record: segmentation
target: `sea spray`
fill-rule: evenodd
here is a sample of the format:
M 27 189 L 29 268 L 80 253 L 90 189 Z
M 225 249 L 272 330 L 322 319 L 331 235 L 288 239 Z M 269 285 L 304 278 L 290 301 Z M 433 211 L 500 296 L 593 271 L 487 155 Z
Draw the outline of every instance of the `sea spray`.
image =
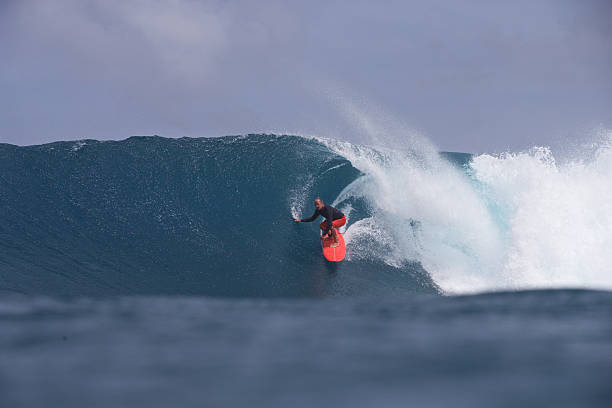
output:
M 350 256 L 379 258 L 390 265 L 397 266 L 407 262 L 420 262 L 442 289 L 449 293 L 472 291 L 512 286 L 501 273 L 504 247 L 500 230 L 466 173 L 436 154 L 424 156 L 414 152 L 397 151 L 359 146 L 344 142 L 323 140 L 331 149 L 349 160 L 364 175 L 346 187 L 340 194 L 336 202 L 341 208 L 344 202 L 359 198 L 365 200 L 371 212 L 369 217 L 348 226 L 346 235 Z
M 390 265 L 398 266 L 405 262 L 419 261 L 445 293 L 463 293 L 476 291 L 559 287 L 612 288 L 612 275 L 608 272 L 612 259 L 612 150 L 606 141 L 584 158 L 574 157 L 559 163 L 550 149 L 538 146 L 525 152 L 475 156 L 465 168 L 457 167 L 437 154 L 424 157 L 409 151 L 355 145 L 350 143 L 321 139 L 329 148 L 347 159 L 364 174 L 345 188 L 334 202 L 340 207 L 355 199 L 365 200 L 372 214 L 349 225 L 346 234 L 350 257 L 377 258 Z

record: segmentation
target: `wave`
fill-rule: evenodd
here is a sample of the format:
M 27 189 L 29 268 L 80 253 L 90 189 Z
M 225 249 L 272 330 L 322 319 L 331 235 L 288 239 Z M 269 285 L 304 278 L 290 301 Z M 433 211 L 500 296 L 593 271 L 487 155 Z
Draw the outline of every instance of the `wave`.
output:
M 84 140 L 23 147 L 0 144 L 0 290 L 10 292 L 62 295 L 150 294 L 204 294 L 218 296 L 325 296 L 424 291 L 436 293 L 437 287 L 417 262 L 398 269 L 375 259 L 329 266 L 322 258 L 316 223 L 296 225 L 290 215 L 312 211 L 310 200 L 314 196 L 335 198 L 344 187 L 361 175 L 347 160 L 316 140 L 293 136 L 250 135 L 232 137 L 189 139 L 169 139 L 158 137 L 134 137 L 121 141 Z
M 612 158 L 609 147 L 603 143 L 588 159 L 558 163 L 549 149 L 539 148 L 527 152 L 472 156 L 460 153 L 439 153 L 425 143 L 413 142 L 408 148 L 376 148 L 334 140 L 282 135 L 251 135 L 214 138 L 188 138 L 134 137 L 121 141 L 84 140 L 23 147 L 0 144 L 0 291 L 60 295 L 157 294 L 203 294 L 217 296 L 292 296 L 385 295 L 412 293 L 461 293 L 494 290 L 564 287 L 612 288 L 612 278 L 607 272 L 612 241 L 611 188 Z M 344 229 L 348 252 L 346 261 L 338 265 L 326 263 L 321 255 L 316 223 L 292 223 L 291 216 L 310 216 L 315 196 L 320 196 L 346 213 L 348 222 Z

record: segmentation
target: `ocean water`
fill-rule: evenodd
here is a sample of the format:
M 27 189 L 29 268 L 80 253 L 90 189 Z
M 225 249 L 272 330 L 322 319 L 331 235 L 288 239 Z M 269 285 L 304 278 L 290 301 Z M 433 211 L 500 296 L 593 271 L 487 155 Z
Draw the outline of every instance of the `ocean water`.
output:
M 612 402 L 612 187 L 612 152 L 605 142 L 583 154 L 561 159 L 545 148 L 500 155 L 440 153 L 426 143 L 376 148 L 334 140 L 281 135 L 249 135 L 215 138 L 133 137 L 119 142 L 87 140 L 21 147 L 0 143 L 0 405 L 5 406 L 467 406 L 610 406 Z M 310 216 L 317 195 L 346 213 L 347 260 L 339 264 L 326 263 L 321 255 L 317 223 L 293 223 L 292 216 Z
M 238 299 L 195 297 L 132 296 L 108 299 L 61 299 L 22 297 L 3 298 L 0 309 L 2 359 L 0 377 L 2 405 L 7 407 L 54 406 L 62 407 L 175 406 L 192 407 L 207 406 L 323 407 L 342 406 L 513 407 L 517 406 L 608 407 L 612 398 L 612 293 L 599 291 L 549 290 L 443 297 L 423 294 L 399 298 L 293 299 Z

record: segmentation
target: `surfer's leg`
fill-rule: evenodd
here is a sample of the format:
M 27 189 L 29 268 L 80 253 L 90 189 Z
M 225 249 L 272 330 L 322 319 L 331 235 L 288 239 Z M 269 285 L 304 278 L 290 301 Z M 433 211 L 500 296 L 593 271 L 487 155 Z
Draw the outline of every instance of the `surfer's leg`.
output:
M 337 235 L 337 228 L 341 227 L 341 226 L 345 225 L 346 221 L 346 217 L 343 217 L 340 219 L 333 220 L 332 225 L 332 231 L 333 245 L 332 243 L 331 248 L 336 247 L 340 244 L 339 243 Z
M 328 227 L 328 225 L 327 220 L 326 220 L 321 223 L 320 222 L 320 227 L 322 231 L 326 231 Z
M 343 217 L 342 218 L 334 220 L 333 219 L 332 226 L 332 233 L 334 241 L 334 243 L 338 243 L 337 232 L 337 228 L 346 224 L 346 219 L 347 218 Z
M 342 218 L 334 220 L 333 219 L 332 225 L 337 228 L 341 227 L 341 226 L 345 225 L 346 221 L 346 217 L 342 217 Z

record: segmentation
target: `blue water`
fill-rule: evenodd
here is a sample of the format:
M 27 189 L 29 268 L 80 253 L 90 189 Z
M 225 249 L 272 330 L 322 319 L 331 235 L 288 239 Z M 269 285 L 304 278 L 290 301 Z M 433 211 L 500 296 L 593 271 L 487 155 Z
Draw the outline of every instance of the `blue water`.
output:
M 436 292 L 435 284 L 417 263 L 397 269 L 375 260 L 342 263 L 335 268 L 322 259 L 316 223 L 295 225 L 292 220 L 289 201 L 295 189 L 312 180 L 308 196 L 334 197 L 360 174 L 347 160 L 335 154 L 318 142 L 297 137 L 254 135 L 247 137 L 188 139 L 167 139 L 156 137 L 135 137 L 119 142 L 63 142 L 27 147 L 0 145 L 0 171 L 3 183 L 0 205 L 1 292 L 54 295 L 193 294 L 218 296 L 293 297 L 344 294 L 367 294 L 391 288 L 408 292 Z M 353 222 L 361 215 L 353 211 Z
M 546 287 L 545 276 L 530 267 L 529 252 L 522 260 L 524 282 L 503 278 L 517 269 L 517 263 L 495 265 L 487 256 L 489 246 L 481 244 L 501 236 L 518 260 L 509 237 L 502 235 L 512 228 L 511 207 L 490 198 L 487 183 L 473 175 L 483 164 L 472 163 L 470 154 L 444 153 L 437 162 L 409 151 L 402 158 L 418 164 L 407 169 L 387 165 L 391 156 L 360 150 L 361 157 L 346 152 L 359 148 L 295 136 L 253 135 L 206 139 L 140 137 L 104 142 L 89 140 L 22 147 L 0 144 L 0 407 L 154 406 L 296 406 L 475 407 L 554 406 L 559 407 L 610 406 L 612 399 L 612 294 L 607 288 L 607 274 L 589 267 L 573 271 L 590 289 L 556 286 L 575 278 L 553 264 L 549 289 L 525 290 L 531 281 Z M 316 224 L 295 224 L 290 217 L 296 214 L 310 215 L 315 196 L 320 196 L 347 212 L 347 260 L 339 264 L 326 263 L 321 256 Z M 432 187 L 433 201 L 426 191 L 441 173 L 466 188 L 452 192 L 483 194 L 483 208 L 491 221 L 470 229 L 473 203 L 461 196 L 447 197 Z M 389 186 L 371 181 L 386 168 Z M 413 188 L 423 173 L 432 176 L 418 184 L 424 193 Z M 453 208 L 461 208 L 461 218 L 454 217 Z M 371 201 L 372 191 L 381 203 Z
M 197 407 L 204 406 L 327 407 L 340 406 L 513 407 L 517 406 L 608 407 L 612 398 L 612 296 L 609 292 L 552 290 L 451 297 L 416 295 L 408 298 L 286 299 L 238 299 L 195 297 L 133 297 L 61 300 L 35 297 L 3 298 L 0 309 L 2 359 L 0 363 L 1 398 L 5 407 L 36 406 L 104 406 Z

